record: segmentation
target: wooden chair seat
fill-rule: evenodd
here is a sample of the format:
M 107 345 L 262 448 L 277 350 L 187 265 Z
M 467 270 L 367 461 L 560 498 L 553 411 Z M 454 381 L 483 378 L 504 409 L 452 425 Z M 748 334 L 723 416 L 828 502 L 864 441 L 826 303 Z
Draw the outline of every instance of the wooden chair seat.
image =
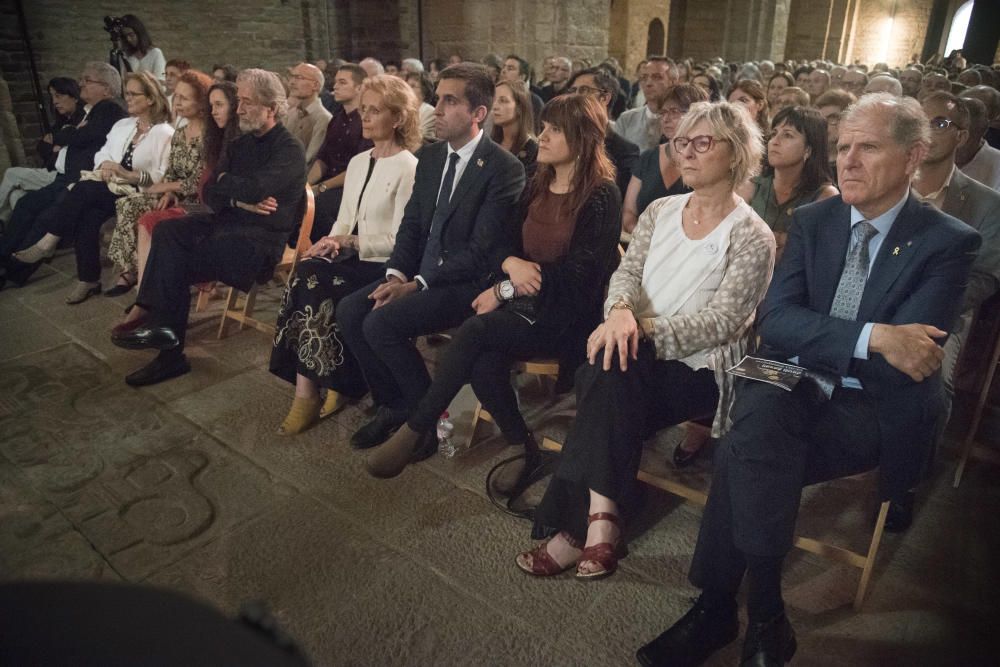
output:
M 555 379 L 559 377 L 559 362 L 555 359 L 540 358 L 517 362 L 514 366 L 514 371 L 518 373 L 524 373 L 540 377 L 549 377 Z M 475 443 L 477 429 L 481 422 L 495 423 L 491 415 L 477 400 L 470 427 L 469 448 Z

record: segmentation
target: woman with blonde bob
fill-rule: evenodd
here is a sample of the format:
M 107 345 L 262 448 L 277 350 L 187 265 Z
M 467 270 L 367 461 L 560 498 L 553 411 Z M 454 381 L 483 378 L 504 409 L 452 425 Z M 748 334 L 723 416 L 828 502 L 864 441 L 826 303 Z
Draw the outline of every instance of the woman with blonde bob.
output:
M 538 144 L 533 135 L 534 119 L 530 95 L 527 86 L 521 81 L 502 81 L 496 85 L 492 115 L 494 123 L 491 138 L 503 148 L 517 157 L 524 167 L 528 178 L 533 175 L 538 151 Z
M 619 517 L 633 509 L 643 439 L 663 427 L 714 414 L 713 430 L 717 435 L 726 430 L 733 385 L 725 371 L 743 356 L 755 311 L 769 285 L 776 247 L 771 229 L 734 191 L 759 169 L 763 147 L 760 130 L 741 104 L 698 102 L 685 114 L 672 140 L 674 157 L 691 192 L 655 200 L 641 215 L 625 257 L 611 279 L 603 310 L 604 320 L 587 338 L 587 362 L 576 375 L 578 415 L 569 433 L 558 468 L 535 514 L 533 538 L 548 540 L 515 558 L 517 566 L 535 576 L 553 576 L 575 566 L 578 578 L 595 578 L 612 574 L 624 552 Z
M 382 275 L 413 187 L 417 159 L 412 152 L 422 143 L 417 98 L 406 82 L 392 75 L 378 75 L 364 80 L 360 108 L 363 136 L 374 143 L 374 147 L 355 156 L 348 164 L 342 202 L 331 232 L 305 252 L 283 296 L 279 312 L 270 366 L 271 372 L 295 384 L 295 395 L 290 411 L 278 431 L 282 436 L 299 433 L 345 405 L 345 399 L 358 399 L 368 391 L 361 372 L 351 353 L 346 349 L 333 315 L 340 299 Z M 321 388 L 327 389 L 325 404 L 318 395 Z

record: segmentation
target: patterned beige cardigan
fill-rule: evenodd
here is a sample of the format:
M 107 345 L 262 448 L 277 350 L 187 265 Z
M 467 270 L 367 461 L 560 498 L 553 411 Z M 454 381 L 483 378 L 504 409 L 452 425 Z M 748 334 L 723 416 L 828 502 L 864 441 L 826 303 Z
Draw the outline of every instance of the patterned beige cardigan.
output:
M 732 227 L 722 282 L 707 306 L 696 314 L 643 318 L 639 323 L 644 335 L 653 342 L 658 360 L 679 360 L 701 350 L 706 351 L 709 367 L 714 371 L 720 397 L 712 431 L 713 437 L 719 437 L 731 427 L 729 414 L 733 399 L 733 377 L 724 371 L 739 362 L 748 349 L 748 343 L 756 309 L 763 298 L 771 279 L 775 258 L 775 240 L 772 232 L 757 214 L 749 209 L 749 214 L 736 221 Z M 604 312 L 606 316 L 614 303 L 621 301 L 633 306 L 638 304 L 644 267 L 655 225 L 668 222 L 660 219 L 660 210 L 670 198 L 662 198 L 651 203 L 639 218 L 626 254 L 611 278 Z

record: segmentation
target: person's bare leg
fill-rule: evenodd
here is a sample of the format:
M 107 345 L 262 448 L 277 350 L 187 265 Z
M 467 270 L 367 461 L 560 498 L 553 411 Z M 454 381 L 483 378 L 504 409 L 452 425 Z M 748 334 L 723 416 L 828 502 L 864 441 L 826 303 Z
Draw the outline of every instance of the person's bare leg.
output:
M 589 524 L 585 547 L 603 543 L 617 544 L 620 536 L 620 531 L 617 525 L 607 520 L 600 520 Z M 589 514 L 606 513 L 618 516 L 618 508 L 616 502 L 590 489 L 590 503 Z M 594 561 L 586 560 L 580 562 L 578 568 L 581 572 L 589 573 L 601 570 L 602 566 Z
M 309 399 L 318 397 L 318 389 L 314 381 L 300 374 L 296 374 L 296 380 L 295 397 L 300 398 L 305 398 Z
M 137 285 L 141 285 L 142 278 L 149 254 L 151 245 L 151 234 L 144 226 L 140 225 L 137 228 Z

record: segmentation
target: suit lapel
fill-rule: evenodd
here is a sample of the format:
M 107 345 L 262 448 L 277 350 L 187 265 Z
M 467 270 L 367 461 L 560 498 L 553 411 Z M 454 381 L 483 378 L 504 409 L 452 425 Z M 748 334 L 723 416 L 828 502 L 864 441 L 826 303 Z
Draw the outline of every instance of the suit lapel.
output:
M 968 180 L 962 175 L 960 171 L 956 168 L 946 194 L 941 210 L 946 213 L 963 221 L 969 219 L 966 209 L 969 205 L 967 188 L 968 184 Z
M 479 179 L 481 174 L 488 163 L 487 156 L 492 142 L 485 133 L 464 169 L 460 179 L 455 187 L 441 219 L 442 223 L 446 223 L 462 199 L 474 183 Z
M 851 233 L 850 216 L 850 206 L 843 203 L 831 221 L 820 224 L 817 236 L 816 259 L 816 290 L 818 307 L 825 313 L 829 313 L 844 265 Z
M 857 316 L 857 321 L 871 321 L 873 315 L 889 290 L 905 267 L 918 255 L 919 246 L 925 239 L 921 232 L 925 224 L 921 206 L 912 193 L 895 220 L 879 250 L 868 279 Z

